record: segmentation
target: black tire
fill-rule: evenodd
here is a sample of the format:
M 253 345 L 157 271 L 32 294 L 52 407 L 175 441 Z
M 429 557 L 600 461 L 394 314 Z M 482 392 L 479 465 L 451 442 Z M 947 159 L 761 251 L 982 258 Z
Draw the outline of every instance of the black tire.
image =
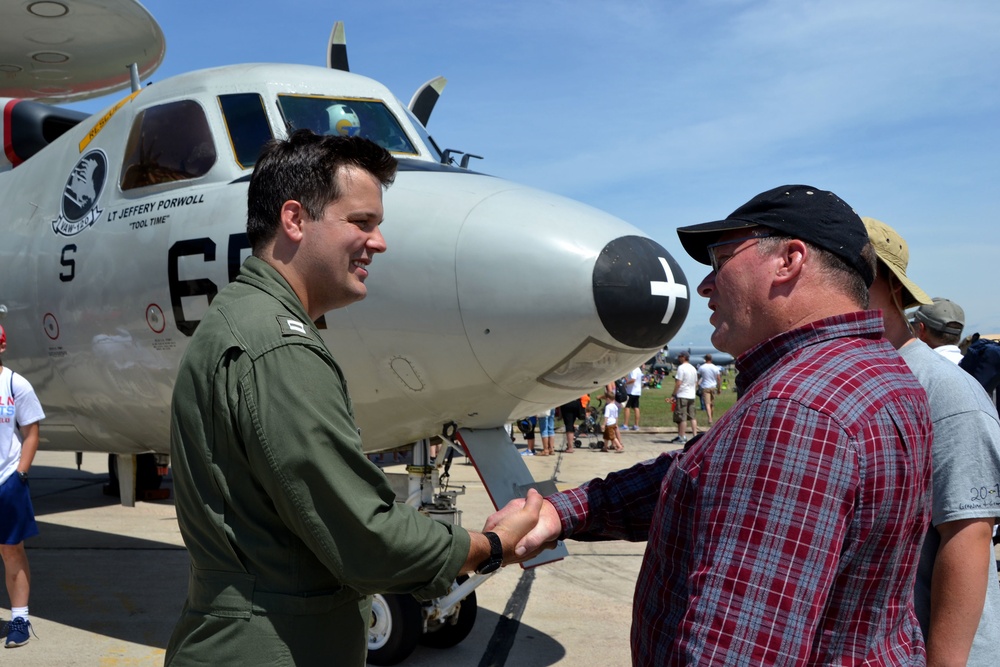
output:
M 367 663 L 374 665 L 395 665 L 408 657 L 416 647 L 422 633 L 423 625 L 421 606 L 411 595 L 384 594 L 373 595 L 372 616 L 369 630 Z
M 478 607 L 476 594 L 474 590 L 467 597 L 463 599 L 454 624 L 448 623 L 431 632 L 424 633 L 420 638 L 420 644 L 432 648 L 443 649 L 452 647 L 460 643 L 471 633 L 476 620 Z M 469 577 L 462 575 L 457 580 L 460 585 Z

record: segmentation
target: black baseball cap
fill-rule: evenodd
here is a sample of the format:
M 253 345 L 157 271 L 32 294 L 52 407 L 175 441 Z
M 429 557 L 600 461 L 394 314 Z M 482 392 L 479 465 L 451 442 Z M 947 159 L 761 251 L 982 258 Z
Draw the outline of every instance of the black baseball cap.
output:
M 831 192 L 805 185 L 784 185 L 759 194 L 722 220 L 677 228 L 677 232 L 683 247 L 693 259 L 704 264 L 710 264 L 707 246 L 716 241 L 726 232 L 746 228 L 763 226 L 793 238 L 799 239 L 837 255 L 858 272 L 869 287 L 874 280 L 874 269 L 862 256 L 862 250 L 869 242 L 867 231 L 862 220 L 847 203 Z

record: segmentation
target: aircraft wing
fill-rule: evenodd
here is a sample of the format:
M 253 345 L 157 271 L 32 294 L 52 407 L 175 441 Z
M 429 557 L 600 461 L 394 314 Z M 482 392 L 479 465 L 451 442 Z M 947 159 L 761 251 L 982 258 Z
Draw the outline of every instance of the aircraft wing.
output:
M 161 28 L 149 12 L 136 0 L 77 0 L 71 3 L 55 0 L 39 2 L 7 2 L 0 5 L 0 96 L 66 103 L 98 97 L 130 87 L 129 64 L 136 63 L 142 80 L 159 68 L 165 54 L 165 39 Z

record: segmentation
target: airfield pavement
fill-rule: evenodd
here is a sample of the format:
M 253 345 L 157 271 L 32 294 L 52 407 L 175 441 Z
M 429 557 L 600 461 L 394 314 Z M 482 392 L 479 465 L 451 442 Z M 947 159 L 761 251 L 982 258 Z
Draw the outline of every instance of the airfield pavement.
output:
M 107 480 L 107 455 L 84 454 L 82 469 L 77 469 L 73 452 L 38 452 L 29 481 L 41 534 L 26 541 L 32 573 L 31 620 L 35 634 L 26 646 L 3 651 L 3 658 L 24 667 L 144 667 L 162 665 L 165 647 L 186 594 L 188 558 L 179 532 L 172 499 L 139 503 L 128 509 L 101 491 Z M 582 665 L 629 665 L 629 635 L 632 595 L 643 552 L 643 543 L 569 543 L 569 558 L 528 571 L 516 566 L 504 568 L 477 589 L 478 615 L 474 629 L 464 641 L 449 650 L 420 647 L 402 664 L 411 667 L 447 664 L 451 667 Z M 666 443 L 675 434 L 645 432 L 622 434 L 626 450 L 622 455 L 580 448 L 572 454 L 524 458 L 536 481 L 552 479 L 558 464 L 557 487 L 565 488 L 654 456 L 674 446 Z M 451 468 L 451 487 L 464 486 L 467 492 L 458 499 L 464 527 L 479 529 L 494 509 L 473 467 L 458 456 Z M 0 606 L 0 619 L 10 619 L 9 608 Z M 517 448 L 524 449 L 524 439 L 517 433 Z M 169 475 L 162 487 L 172 488 Z
M 33 575 L 30 618 L 36 634 L 26 646 L 4 652 L 3 659 L 24 667 L 142 667 L 162 665 L 165 647 L 186 593 L 188 560 L 178 529 L 172 500 L 141 502 L 128 509 L 101 492 L 107 480 L 107 456 L 84 454 L 82 469 L 77 470 L 73 453 L 39 452 L 31 472 L 31 484 L 41 535 L 26 542 Z M 568 541 L 569 558 L 527 571 L 515 566 L 504 568 L 477 590 L 478 618 L 470 635 L 456 647 L 442 650 L 419 646 L 403 666 L 498 667 L 531 667 L 629 664 L 629 633 L 633 591 L 645 545 L 618 542 L 580 543 Z M 613 454 L 582 448 L 569 455 L 524 457 L 536 481 L 555 478 L 558 488 L 569 488 L 590 479 L 653 457 L 676 446 L 668 442 L 676 432 L 662 429 L 623 433 L 624 454 Z M 451 468 L 451 486 L 464 486 L 467 492 L 459 498 L 463 526 L 478 530 L 493 509 L 473 467 L 458 457 Z M 0 608 L 0 617 L 9 620 L 9 609 Z M 518 433 L 517 446 L 523 450 L 524 442 Z M 168 476 L 163 487 L 172 486 Z

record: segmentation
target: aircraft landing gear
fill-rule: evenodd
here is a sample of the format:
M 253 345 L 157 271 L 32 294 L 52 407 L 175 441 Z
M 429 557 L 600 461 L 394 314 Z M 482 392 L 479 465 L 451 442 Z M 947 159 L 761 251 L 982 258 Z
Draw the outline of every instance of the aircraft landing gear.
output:
M 433 648 L 443 649 L 455 646 L 467 637 L 471 632 L 476 620 L 478 607 L 476 594 L 473 590 L 459 604 L 458 610 L 449 618 L 441 620 L 435 625 L 428 622 L 427 630 L 419 639 L 420 644 Z M 469 578 L 465 575 L 460 575 L 455 583 L 459 586 Z
M 399 663 L 411 654 L 419 641 L 423 628 L 423 622 L 420 604 L 410 594 L 375 594 L 373 598 L 368 644 L 368 663 L 374 665 L 393 665 Z
M 447 595 L 422 603 L 407 594 L 377 594 L 373 598 L 368 644 L 368 663 L 375 665 L 394 665 L 408 657 L 419 643 L 434 648 L 447 648 L 457 645 L 469 635 L 475 623 L 478 606 L 474 589 L 492 575 L 475 575 L 471 578 L 463 575 L 457 578 Z M 460 525 L 460 512 L 456 506 L 456 496 L 464 492 L 464 488 L 449 489 L 442 482 L 442 477 L 447 480 L 452 457 L 450 450 L 458 448 L 448 437 L 442 437 L 442 445 L 435 461 L 430 460 L 430 443 L 427 439 L 412 445 L 412 465 L 407 466 L 407 473 L 386 473 L 396 492 L 397 502 L 404 502 L 443 523 Z
M 418 643 L 431 648 L 443 649 L 455 646 L 467 637 L 473 629 L 478 611 L 477 597 L 474 591 L 464 592 L 457 593 L 464 596 L 458 601 L 452 601 L 451 614 L 444 617 L 440 616 L 442 602 L 447 603 L 448 596 L 427 603 L 423 606 L 409 594 L 377 594 L 373 596 L 372 608 L 368 639 L 368 663 L 374 665 L 395 665 L 410 655 Z M 451 596 L 469 579 L 463 574 L 455 583 Z M 470 586 L 479 585 L 475 581 Z

